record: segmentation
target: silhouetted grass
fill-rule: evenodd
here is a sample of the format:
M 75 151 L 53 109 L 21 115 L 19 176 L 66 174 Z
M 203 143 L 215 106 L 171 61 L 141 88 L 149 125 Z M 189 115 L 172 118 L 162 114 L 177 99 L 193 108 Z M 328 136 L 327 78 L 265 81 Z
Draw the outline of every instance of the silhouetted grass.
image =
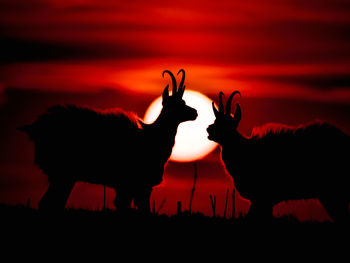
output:
M 141 256 L 137 252 L 140 248 L 156 254 L 165 249 L 170 249 L 178 256 L 185 251 L 195 254 L 197 250 L 202 256 L 209 251 L 213 253 L 219 251 L 231 259 L 235 258 L 238 251 L 245 256 L 255 252 L 256 248 L 262 249 L 267 253 L 274 254 L 276 250 L 287 252 L 286 258 L 302 249 L 312 253 L 319 253 L 335 244 L 339 249 L 348 238 L 349 230 L 348 226 L 341 226 L 328 222 L 300 222 L 291 217 L 275 218 L 268 222 L 255 222 L 242 218 L 234 220 L 217 217 L 209 217 L 199 213 L 184 213 L 172 216 L 151 214 L 143 215 L 133 210 L 127 215 L 122 215 L 113 210 L 93 211 L 78 209 L 68 209 L 61 213 L 49 214 L 44 214 L 34 209 L 23 206 L 12 206 L 0 205 L 0 212 L 1 216 L 0 231 L 2 239 L 13 247 L 19 246 L 23 248 L 29 247 L 33 250 L 43 251 L 43 247 L 55 248 L 60 253 L 68 248 L 75 251 L 79 249 L 87 253 L 94 251 L 106 252 L 106 250 L 120 252 L 127 249 L 132 248 L 133 254 Z
M 21 205 L 17 206 L 0 205 L 0 212 L 2 221 L 11 225 L 16 224 L 20 227 L 25 227 L 29 225 L 37 226 L 39 230 L 43 226 L 51 228 L 59 226 L 66 227 L 75 227 L 80 228 L 87 227 L 90 229 L 107 229 L 110 231 L 116 230 L 122 227 L 143 228 L 141 227 L 150 228 L 154 227 L 154 232 L 161 228 L 164 229 L 184 229 L 188 228 L 193 229 L 200 228 L 216 230 L 223 228 L 227 231 L 243 231 L 250 228 L 259 228 L 288 229 L 294 228 L 303 229 L 331 229 L 336 227 L 337 225 L 330 222 L 299 222 L 295 217 L 291 217 L 272 218 L 270 221 L 260 222 L 253 221 L 246 218 L 230 219 L 219 217 L 210 217 L 206 216 L 201 213 L 191 213 L 185 212 L 179 215 L 168 216 L 163 214 L 159 215 L 153 214 L 145 215 L 140 213 L 136 210 L 132 210 L 127 214 L 122 215 L 113 210 L 94 211 L 81 209 L 67 209 L 60 213 L 43 213 L 35 209 L 26 207 Z
M 243 218 L 234 220 L 217 217 L 209 217 L 199 213 L 184 213 L 172 216 L 151 214 L 143 215 L 133 210 L 127 215 L 122 215 L 112 210 L 98 211 L 93 211 L 78 209 L 67 209 L 63 213 L 49 214 L 44 214 L 34 209 L 23 206 L 12 206 L 0 205 L 1 222 L 0 229 L 2 239 L 17 255 L 29 250 L 34 256 L 54 250 L 53 258 L 59 255 L 67 256 L 67 250 L 80 255 L 89 256 L 93 251 L 99 255 L 108 254 L 113 256 L 123 254 L 129 257 L 154 258 L 166 252 L 164 259 L 176 257 L 188 258 L 188 254 L 200 256 L 204 259 L 210 254 L 215 257 L 220 255 L 227 259 L 234 261 L 239 256 L 246 258 L 258 254 L 260 258 L 262 252 L 270 258 L 274 257 L 280 262 L 294 255 L 298 258 L 302 254 L 305 258 L 305 252 L 309 254 L 313 260 L 316 255 L 322 255 L 324 251 L 329 251 L 330 245 L 344 244 L 348 237 L 348 227 L 338 226 L 329 222 L 299 222 L 294 218 L 289 217 L 273 219 L 269 222 L 253 222 Z M 283 253 L 283 255 L 276 258 L 277 253 Z

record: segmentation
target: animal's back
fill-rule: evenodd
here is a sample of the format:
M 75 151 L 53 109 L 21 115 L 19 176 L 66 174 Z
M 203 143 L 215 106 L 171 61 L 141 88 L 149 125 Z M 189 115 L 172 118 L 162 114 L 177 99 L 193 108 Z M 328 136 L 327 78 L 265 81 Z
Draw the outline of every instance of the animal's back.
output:
M 110 166 L 117 167 L 117 163 L 121 163 L 130 157 L 131 153 L 137 141 L 137 135 L 139 131 L 138 120 L 136 116 L 118 109 L 111 111 L 99 111 L 87 108 L 70 105 L 59 105 L 48 109 L 46 113 L 40 116 L 32 125 L 25 128 L 30 137 L 34 141 L 35 147 L 35 161 L 40 168 L 49 176 L 78 176 L 83 173 L 85 175 L 97 173 L 101 174 L 112 173 L 116 168 Z
M 349 136 L 336 127 L 325 122 L 319 121 L 315 121 L 310 123 L 296 127 L 272 123 L 266 125 L 262 127 L 254 128 L 251 135 L 252 142 L 258 146 L 256 148 L 262 151 L 268 152 L 272 155 L 279 156 L 284 159 L 287 156 L 294 156 L 294 158 L 298 158 L 298 156 L 305 156 L 309 154 L 309 159 L 315 156 L 328 156 L 333 155 L 344 156 L 344 152 L 340 151 L 347 146 L 349 142 Z M 330 153 L 330 149 L 337 149 L 336 153 Z
M 245 191 L 249 195 L 261 195 L 262 190 L 268 195 L 283 197 L 283 200 L 314 197 L 321 191 L 333 191 L 346 192 L 348 188 L 348 176 L 346 162 L 348 157 L 347 150 L 349 146 L 349 136 L 345 134 L 337 128 L 327 123 L 319 121 L 315 121 L 306 125 L 295 127 L 277 124 L 268 124 L 262 127 L 258 127 L 253 129 L 250 142 L 245 149 L 235 149 L 236 156 L 234 158 L 236 161 L 234 167 L 228 161 L 226 166 L 235 181 L 238 190 L 242 189 L 242 195 Z

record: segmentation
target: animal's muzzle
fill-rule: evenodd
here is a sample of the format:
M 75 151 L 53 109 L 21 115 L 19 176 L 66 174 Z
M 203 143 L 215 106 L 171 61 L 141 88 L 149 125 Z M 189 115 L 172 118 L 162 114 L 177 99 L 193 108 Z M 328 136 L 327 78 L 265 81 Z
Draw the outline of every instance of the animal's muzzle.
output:
M 208 134 L 210 134 L 212 129 L 211 126 L 208 126 L 207 131 Z
M 208 136 L 208 138 L 209 140 L 213 140 L 213 135 L 212 137 L 213 131 L 211 126 L 208 126 L 207 130 Z
M 198 117 L 198 113 L 197 110 L 193 109 L 192 108 L 190 115 L 190 120 L 194 120 Z

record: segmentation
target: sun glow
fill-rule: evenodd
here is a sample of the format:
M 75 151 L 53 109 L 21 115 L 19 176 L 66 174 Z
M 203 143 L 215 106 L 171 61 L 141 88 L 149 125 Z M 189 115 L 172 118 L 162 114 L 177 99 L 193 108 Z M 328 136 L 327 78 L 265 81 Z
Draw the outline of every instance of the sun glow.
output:
M 198 113 L 198 118 L 194 121 L 190 121 L 180 124 L 177 133 L 175 140 L 175 143 L 170 160 L 181 162 L 189 162 L 198 160 L 203 158 L 216 148 L 217 144 L 207 139 L 208 134 L 206 130 L 208 126 L 214 122 L 215 118 L 211 105 L 212 101 L 203 94 L 196 91 L 186 90 L 183 97 L 186 102 L 186 104 L 196 109 Z M 158 117 L 162 107 L 162 98 L 159 97 L 153 101 L 146 111 L 144 119 L 145 123 L 152 123 Z

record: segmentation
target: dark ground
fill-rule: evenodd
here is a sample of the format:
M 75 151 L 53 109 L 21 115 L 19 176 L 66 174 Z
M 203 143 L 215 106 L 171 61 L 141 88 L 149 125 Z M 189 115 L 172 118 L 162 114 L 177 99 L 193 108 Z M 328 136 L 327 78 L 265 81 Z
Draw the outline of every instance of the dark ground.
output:
M 15 258 L 20 255 L 41 255 L 49 252 L 64 260 L 69 253 L 80 256 L 91 260 L 90 254 L 95 254 L 119 258 L 122 253 L 133 259 L 155 259 L 165 261 L 179 257 L 183 260 L 193 259 L 219 262 L 224 261 L 236 261 L 235 258 L 259 260 L 266 259 L 279 262 L 292 259 L 303 261 L 307 260 L 314 262 L 327 256 L 334 262 L 348 259 L 349 237 L 349 225 L 339 225 L 329 222 L 299 222 L 294 218 L 275 218 L 268 222 L 253 222 L 243 218 L 234 220 L 230 219 L 207 217 L 201 214 L 183 214 L 174 216 L 158 215 L 153 214 L 146 216 L 133 211 L 127 216 L 123 216 L 114 211 L 109 210 L 103 211 L 67 210 L 62 213 L 52 214 L 43 214 L 34 209 L 23 206 L 12 206 L 0 205 L 1 224 L 0 229 L 2 243 L 1 250 L 6 253 L 13 250 L 12 254 Z M 52 262 L 52 258 L 43 258 L 47 261 Z
M 204 230 L 209 234 L 215 234 L 225 233 L 226 235 L 235 234 L 257 230 L 272 231 L 269 233 L 283 234 L 283 231 L 290 234 L 297 232 L 307 234 L 317 233 L 330 234 L 349 229 L 349 225 L 341 225 L 327 221 L 328 222 L 299 222 L 296 218 L 292 217 L 273 218 L 269 221 L 265 222 L 259 222 L 246 219 L 248 218 L 228 219 L 220 217 L 209 217 L 199 213 L 192 213 L 191 215 L 186 212 L 179 215 L 170 216 L 153 214 L 145 215 L 140 214 L 137 210 L 133 210 L 127 215 L 122 215 L 113 210 L 97 211 L 78 209 L 66 209 L 64 212 L 51 214 L 43 213 L 35 209 L 20 205 L 16 206 L 0 205 L 1 223 L 2 230 L 25 231 L 30 231 L 35 229 L 39 232 L 42 231 L 55 231 L 60 229 L 64 231 L 96 231 L 101 233 L 114 232 L 123 232 L 128 231 L 135 233 L 140 232 L 164 233 L 164 231 L 197 232 Z

